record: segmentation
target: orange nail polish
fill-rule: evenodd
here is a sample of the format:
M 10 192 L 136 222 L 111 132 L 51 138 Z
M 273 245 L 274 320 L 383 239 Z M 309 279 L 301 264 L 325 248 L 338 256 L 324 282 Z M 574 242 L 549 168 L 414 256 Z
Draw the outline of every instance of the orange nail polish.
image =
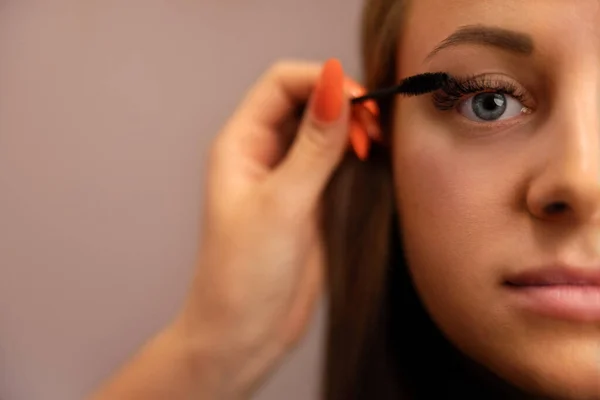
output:
M 367 158 L 370 147 L 370 141 L 367 134 L 365 130 L 360 122 L 353 118 L 350 122 L 350 142 L 353 149 L 358 158 L 364 161 Z
M 368 100 L 363 103 L 363 106 L 368 110 L 375 116 L 379 116 L 379 109 L 376 102 L 373 100 Z
M 339 119 L 343 109 L 344 101 L 347 101 L 344 92 L 344 72 L 341 63 L 335 59 L 330 59 L 324 65 L 320 79 L 315 90 L 312 105 L 312 113 L 317 120 L 327 123 L 333 122 Z
M 345 85 L 347 90 L 351 97 L 360 97 L 366 94 L 367 90 L 362 86 L 350 79 L 347 79 Z M 379 109 L 376 101 L 372 100 L 368 100 L 361 103 L 364 107 L 368 109 L 373 115 L 378 116 L 379 114 Z
M 377 116 L 372 113 L 369 108 L 362 104 L 357 104 L 352 107 L 352 117 L 359 121 L 363 127 L 367 134 L 370 139 L 374 140 L 379 142 L 383 140 L 377 120 Z

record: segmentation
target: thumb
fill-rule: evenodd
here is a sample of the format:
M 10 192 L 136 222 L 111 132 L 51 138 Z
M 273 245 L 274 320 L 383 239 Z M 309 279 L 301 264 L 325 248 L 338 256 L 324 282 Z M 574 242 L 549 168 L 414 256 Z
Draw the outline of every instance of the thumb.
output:
M 288 190 L 296 194 L 300 194 L 305 200 L 318 198 L 343 156 L 348 144 L 350 101 L 345 92 L 344 86 L 345 82 L 344 71 L 339 61 L 332 59 L 325 63 L 321 75 L 310 100 L 308 109 L 301 124 L 293 145 L 286 157 L 274 172 L 274 184 L 282 190 Z

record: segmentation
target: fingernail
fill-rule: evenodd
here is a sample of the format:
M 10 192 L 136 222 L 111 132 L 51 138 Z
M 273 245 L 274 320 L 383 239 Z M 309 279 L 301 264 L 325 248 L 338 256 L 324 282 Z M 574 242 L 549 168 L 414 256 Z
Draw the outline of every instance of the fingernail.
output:
M 364 128 L 360 122 L 353 118 L 350 122 L 350 142 L 353 149 L 358 158 L 364 161 L 367 158 L 370 147 L 370 141 L 368 136 Z
M 311 110 L 315 118 L 319 121 L 326 123 L 334 122 L 340 118 L 343 108 L 343 104 L 346 99 L 344 93 L 344 72 L 341 63 L 335 59 L 330 59 L 325 63 L 318 83 L 315 89 Z
M 372 114 L 368 107 L 362 104 L 352 106 L 352 116 L 359 121 L 368 135 L 369 138 L 378 142 L 383 140 L 380 129 L 379 125 L 377 122 L 377 116 Z
M 362 86 L 350 79 L 347 79 L 345 83 L 346 89 L 350 97 L 355 98 L 360 97 L 366 94 L 367 90 Z M 377 116 L 379 115 L 379 108 L 375 100 L 368 100 L 360 103 L 374 115 Z

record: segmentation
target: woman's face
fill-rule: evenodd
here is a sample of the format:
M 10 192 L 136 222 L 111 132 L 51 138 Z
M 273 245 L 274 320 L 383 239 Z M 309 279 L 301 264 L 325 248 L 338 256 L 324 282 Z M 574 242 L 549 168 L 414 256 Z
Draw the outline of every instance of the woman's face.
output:
M 447 95 L 397 99 L 394 132 L 394 174 L 406 255 L 417 288 L 428 311 L 444 333 L 461 350 L 508 381 L 537 394 L 569 399 L 600 399 L 600 0 L 516 0 L 494 1 L 468 0 L 414 0 L 403 27 L 398 52 L 398 79 L 425 72 L 445 71 L 463 81 L 458 89 Z

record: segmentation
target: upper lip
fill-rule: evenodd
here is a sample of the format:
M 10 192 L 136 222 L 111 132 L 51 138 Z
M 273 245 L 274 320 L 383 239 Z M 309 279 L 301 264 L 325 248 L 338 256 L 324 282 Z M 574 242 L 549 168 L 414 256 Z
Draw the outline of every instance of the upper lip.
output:
M 573 285 L 600 286 L 600 266 L 595 268 L 581 268 L 569 266 L 547 266 L 531 269 L 511 276 L 506 282 L 508 285 L 519 286 L 537 286 L 560 285 Z

